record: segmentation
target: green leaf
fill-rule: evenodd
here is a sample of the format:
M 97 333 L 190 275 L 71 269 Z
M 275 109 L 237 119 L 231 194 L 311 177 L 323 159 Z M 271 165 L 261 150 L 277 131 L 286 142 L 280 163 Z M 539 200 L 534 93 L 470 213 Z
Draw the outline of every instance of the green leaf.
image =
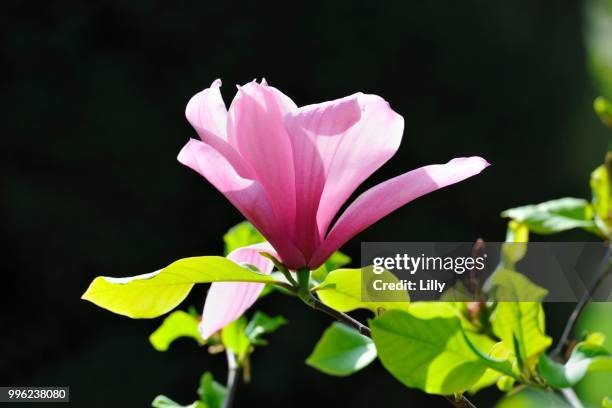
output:
M 596 168 L 591 174 L 590 184 L 592 192 L 592 203 L 595 215 L 595 223 L 604 238 L 609 238 L 612 234 L 612 178 L 610 174 L 612 166 L 612 153 L 609 152 L 606 157 L 606 163 Z
M 533 368 L 537 362 L 540 354 L 542 353 L 551 345 L 552 339 L 545 334 L 544 313 L 541 303 L 535 302 L 499 302 L 496 307 L 494 315 L 492 327 L 494 332 L 503 342 L 506 347 L 511 350 L 518 359 L 519 363 L 525 366 L 529 370 Z
M 288 323 L 284 317 L 280 316 L 271 317 L 262 312 L 257 311 L 248 324 L 245 329 L 245 334 L 251 344 L 263 345 L 267 342 L 260 338 L 263 334 L 275 332 L 280 327 Z
M 506 267 L 513 268 L 516 263 L 523 259 L 527 251 L 529 236 L 529 229 L 526 224 L 514 220 L 510 220 L 508 224 L 506 236 L 506 242 L 502 246 L 502 264 Z
M 246 356 L 250 346 L 250 342 L 245 333 L 247 323 L 246 318 L 243 316 L 227 325 L 221 330 L 221 336 L 224 346 L 236 354 L 239 360 Z
M 514 385 L 516 381 L 515 378 L 510 377 L 506 375 L 502 376 L 497 380 L 496 384 L 499 390 L 503 392 L 507 392 L 511 390 Z
M 509 376 L 518 378 L 512 370 L 512 362 L 508 360 L 509 354 L 500 359 L 491 356 L 492 353 L 496 345 L 493 346 L 489 352 L 489 354 L 485 354 L 476 347 L 469 338 L 465 331 L 462 328 L 462 332 L 468 345 L 475 354 L 481 359 L 482 363 L 486 365 L 489 368 Z
M 265 241 L 265 239 L 257 229 L 248 221 L 243 221 L 228 230 L 226 234 L 224 234 L 223 238 L 225 245 L 225 256 L 236 249 L 250 245 L 260 243 Z
M 603 97 L 597 97 L 594 101 L 594 109 L 597 114 L 600 118 L 603 123 L 609 127 L 612 127 L 612 103 Z
M 575 198 L 567 197 L 534 205 L 530 205 L 509 209 L 501 213 L 502 217 L 510 218 L 526 225 L 532 231 L 539 234 L 551 234 L 575 228 L 579 228 L 592 229 L 594 225 L 593 219 L 593 210 L 586 200 Z
M 338 269 L 329 273 L 321 284 L 314 288 L 321 301 L 330 307 L 341 312 L 346 312 L 358 309 L 368 309 L 377 314 L 381 309 L 387 310 L 396 309 L 407 310 L 409 305 L 409 297 L 407 292 L 401 291 L 394 291 L 389 294 L 378 293 L 368 296 L 368 289 L 362 290 L 362 273 L 366 274 L 365 278 L 368 284 L 373 280 L 378 279 L 386 283 L 396 283 L 400 281 L 391 273 L 386 271 L 379 275 L 372 273 L 370 267 L 361 269 Z M 378 299 L 385 296 L 389 301 L 366 301 L 362 300 L 364 297 L 369 298 L 375 297 Z M 370 284 L 367 288 L 371 288 Z
M 496 406 L 496 408 L 546 408 L 550 407 L 559 408 L 571 408 L 571 406 L 563 399 L 554 393 L 536 388 L 526 387 L 520 387 L 507 394 Z
M 325 263 L 318 268 L 312 272 L 311 277 L 317 282 L 322 282 L 330 271 L 343 267 L 351 262 L 351 258 L 339 251 L 335 251 L 332 255 Z
M 607 396 L 606 396 L 602 399 L 601 406 L 603 408 L 612 408 L 612 399 L 611 399 Z
M 346 376 L 358 371 L 371 363 L 376 357 L 376 349 L 372 340 L 367 337 L 362 335 L 354 329 L 340 323 L 335 322 L 326 330 L 313 351 L 306 361 L 307 364 L 327 374 L 337 376 Z
M 196 401 L 189 405 L 183 405 L 178 403 L 163 395 L 158 395 L 153 401 L 151 405 L 154 408 L 209 408 L 200 401 Z
M 198 330 L 199 319 L 183 311 L 174 311 L 165 318 L 163 322 L 149 337 L 149 341 L 157 351 L 166 351 L 171 343 L 175 340 L 181 337 L 189 337 L 195 339 L 200 345 L 205 344 Z
M 547 383 L 556 388 L 564 388 L 571 387 L 577 383 L 585 376 L 588 371 L 612 371 L 612 355 L 601 346 L 585 341 L 577 344 L 574 348 L 567 362 L 564 365 L 554 361 L 544 354 L 540 357 L 538 365 L 540 372 Z
M 497 383 L 502 377 L 506 377 L 514 381 L 513 376 L 505 376 L 500 372 L 491 368 L 487 368 L 483 374 L 473 386 L 468 391 L 473 394 L 482 389 Z M 510 360 L 512 357 L 512 352 L 501 342 L 494 344 L 489 352 L 488 356 L 499 361 L 508 361 L 511 365 Z
M 467 341 L 457 317 L 423 319 L 402 311 L 392 310 L 370 321 L 373 339 L 383 366 L 396 378 L 406 386 L 417 388 L 429 393 L 447 395 L 464 391 L 472 387 L 483 374 L 487 367 L 480 357 L 476 355 Z M 493 346 L 494 342 L 484 335 L 468 334 L 471 343 L 487 354 Z
M 221 408 L 227 395 L 227 388 L 215 381 L 212 374 L 209 372 L 205 372 L 200 379 L 200 385 L 197 391 L 201 401 L 206 408 Z
M 133 318 L 153 318 L 161 315 L 173 309 L 185 299 L 195 284 L 222 281 L 233 281 L 271 283 L 278 283 L 270 276 L 261 274 L 242 267 L 225 258 L 216 256 L 205 256 L 181 259 L 163 269 L 155 272 L 126 278 L 98 277 L 94 279 L 82 298 L 110 311 Z
M 477 332 L 478 328 L 467 318 L 467 301 L 450 302 L 452 301 L 437 302 L 423 301 L 411 302 L 408 309 L 413 316 L 425 319 L 430 319 L 436 317 L 441 317 L 445 318 L 456 317 L 460 319 L 462 328 L 467 331 Z
M 547 290 L 535 284 L 528 278 L 524 275 L 511 269 L 502 267 L 497 268 L 491 276 L 486 281 L 483 286 L 483 290 L 488 294 L 491 300 L 495 300 L 499 302 L 537 302 L 543 300 L 549 292 Z

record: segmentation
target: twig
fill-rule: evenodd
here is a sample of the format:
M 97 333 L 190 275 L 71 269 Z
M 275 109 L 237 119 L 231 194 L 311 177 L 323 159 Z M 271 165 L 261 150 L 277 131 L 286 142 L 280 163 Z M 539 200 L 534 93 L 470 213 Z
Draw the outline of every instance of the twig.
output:
M 226 386 L 227 392 L 226 397 L 223 403 L 223 408 L 230 408 L 233 404 L 235 398 L 236 390 L 239 380 L 239 375 L 241 369 L 236 360 L 236 357 L 233 352 L 226 348 L 226 353 L 228 365 L 228 371 L 227 382 Z
M 610 261 L 612 250 L 612 244 L 609 245 L 595 280 L 587 292 L 584 293 L 569 318 L 564 329 L 561 337 L 557 345 L 551 354 L 552 356 L 557 357 L 561 356 L 564 349 L 573 333 L 579 317 L 599 286 L 605 279 L 612 269 Z
M 350 316 L 344 313 L 338 311 L 326 305 L 319 300 L 312 296 L 311 296 L 309 300 L 308 304 L 316 310 L 320 311 L 327 314 L 332 317 L 339 321 L 343 322 L 357 330 L 359 333 L 368 337 L 371 337 L 371 332 L 369 328 Z

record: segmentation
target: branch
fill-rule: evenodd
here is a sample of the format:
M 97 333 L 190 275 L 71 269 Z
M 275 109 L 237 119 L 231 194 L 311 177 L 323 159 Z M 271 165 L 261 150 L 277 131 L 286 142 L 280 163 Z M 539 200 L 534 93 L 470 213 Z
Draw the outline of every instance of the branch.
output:
M 230 408 L 233 404 L 235 398 L 236 390 L 239 380 L 239 375 L 241 369 L 236 360 L 236 357 L 233 352 L 226 348 L 226 353 L 228 365 L 228 372 L 226 388 L 227 390 L 227 394 L 222 407 L 225 408 Z
M 557 345 L 551 354 L 552 356 L 557 357 L 561 356 L 564 349 L 569 342 L 570 338 L 573 334 L 579 317 L 599 286 L 605 279 L 612 270 L 612 265 L 610 261 L 612 253 L 612 244 L 609 245 L 595 280 L 587 292 L 584 293 L 569 318 L 564 329 L 561 337 Z
M 348 315 L 344 313 L 338 311 L 326 305 L 316 298 L 310 295 L 310 299 L 307 303 L 314 309 L 325 313 L 339 321 L 343 322 L 358 331 L 359 333 L 368 337 L 371 337 L 371 333 L 370 328 Z

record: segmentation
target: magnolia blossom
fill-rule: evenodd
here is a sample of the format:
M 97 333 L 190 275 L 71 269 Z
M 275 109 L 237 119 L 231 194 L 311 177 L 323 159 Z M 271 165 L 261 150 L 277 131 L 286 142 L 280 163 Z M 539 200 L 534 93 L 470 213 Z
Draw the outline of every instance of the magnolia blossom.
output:
M 221 80 L 215 80 L 210 87 L 195 95 L 186 106 L 186 117 L 199 136 L 199 140 L 191 139 L 180 152 L 177 160 L 199 173 L 218 189 L 266 238 L 280 260 L 291 270 L 318 268 L 335 251 L 354 236 L 383 217 L 416 198 L 479 173 L 489 164 L 480 157 L 456 158 L 445 164 L 430 165 L 413 170 L 374 186 L 357 197 L 332 225 L 337 213 L 361 183 L 392 157 L 400 145 L 404 124 L 403 118 L 391 109 L 388 103 L 379 96 L 360 93 L 332 101 L 299 107 L 288 97 L 264 81 L 258 83 L 254 81 L 240 87 L 228 110 L 220 93 Z M 241 302 L 248 284 L 240 284 L 242 289 L 215 298 L 214 309 L 210 296 L 207 300 L 203 320 L 205 325 L 213 309 L 220 313 L 232 303 Z M 218 284 L 213 284 L 210 292 L 216 293 Z

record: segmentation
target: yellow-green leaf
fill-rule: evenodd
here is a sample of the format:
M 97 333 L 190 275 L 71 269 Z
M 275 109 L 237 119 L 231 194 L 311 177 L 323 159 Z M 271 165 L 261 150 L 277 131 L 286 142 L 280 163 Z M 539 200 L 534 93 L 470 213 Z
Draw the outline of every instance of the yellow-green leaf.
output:
M 149 341 L 157 351 L 166 351 L 171 343 L 175 340 L 181 337 L 189 337 L 195 339 L 199 344 L 203 344 L 204 342 L 198 330 L 199 319 L 191 314 L 179 310 L 173 312 L 166 317 L 163 322 L 149 337 Z
M 609 152 L 606 157 L 606 163 L 596 168 L 591 174 L 590 184 L 592 192 L 592 203 L 595 214 L 595 223 L 601 235 L 607 238 L 611 237 L 612 231 L 612 178 L 610 174 L 612 165 L 612 153 Z
M 540 354 L 542 353 L 551 345 L 552 339 L 545 334 L 544 321 L 544 313 L 541 303 L 535 302 L 499 302 L 496 308 L 493 321 L 493 330 L 497 336 L 501 339 L 506 347 L 511 350 L 521 363 L 529 369 L 533 368 L 537 362 Z
M 269 283 L 278 283 L 273 277 L 261 274 L 242 267 L 226 258 L 217 256 L 206 256 L 181 259 L 161 270 L 143 275 L 121 278 L 116 278 L 100 276 L 94 279 L 82 298 L 110 311 L 133 318 L 154 318 L 170 311 L 183 301 L 196 283 L 205 283 L 221 281 L 235 281 Z
M 322 302 L 334 309 L 342 312 L 346 312 L 358 309 L 368 309 L 377 314 L 381 309 L 387 310 L 396 309 L 407 310 L 409 305 L 409 297 L 407 292 L 403 291 L 393 291 L 374 293 L 370 281 L 378 279 L 386 283 L 396 283 L 400 281 L 391 273 L 386 271 L 381 274 L 374 274 L 370 272 L 371 268 L 363 268 L 366 270 L 358 269 L 338 269 L 329 273 L 321 284 L 314 288 Z M 369 293 L 367 287 L 362 293 L 362 273 L 365 273 L 366 284 L 370 289 Z M 364 297 L 369 301 L 363 301 Z
M 406 386 L 420 389 L 428 393 L 449 395 L 458 392 L 462 392 L 474 385 L 487 369 L 486 362 L 474 353 L 472 346 L 476 347 L 484 353 L 488 353 L 495 343 L 486 336 L 462 331 L 459 319 L 455 317 L 423 319 L 403 311 L 392 310 L 369 322 L 373 339 L 383 366 L 396 378 Z M 473 345 L 467 343 L 466 337 Z
M 581 228 L 590 229 L 594 226 L 593 219 L 593 211 L 589 203 L 585 200 L 577 198 L 567 197 L 544 202 L 536 205 L 528 205 L 506 210 L 501 213 L 502 217 L 510 218 L 526 225 L 532 231 L 539 234 L 551 234 L 575 228 Z

